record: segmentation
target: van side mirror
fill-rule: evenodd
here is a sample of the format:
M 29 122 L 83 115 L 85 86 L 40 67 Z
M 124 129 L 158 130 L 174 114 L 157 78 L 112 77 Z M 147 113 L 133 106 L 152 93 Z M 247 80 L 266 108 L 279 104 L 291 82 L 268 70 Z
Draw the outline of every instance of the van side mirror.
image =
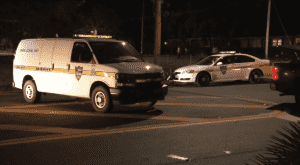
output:
M 218 62 L 217 65 L 222 65 L 223 63 L 222 62 Z

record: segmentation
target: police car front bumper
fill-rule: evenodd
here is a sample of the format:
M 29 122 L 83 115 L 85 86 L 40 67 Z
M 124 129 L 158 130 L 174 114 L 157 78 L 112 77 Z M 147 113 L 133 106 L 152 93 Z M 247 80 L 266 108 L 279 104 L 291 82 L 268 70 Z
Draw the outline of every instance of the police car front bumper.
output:
M 127 88 L 111 88 L 110 91 L 113 101 L 117 101 L 121 104 L 132 104 L 136 103 L 149 101 L 164 100 L 168 92 L 168 85 L 164 84 L 162 87 L 162 88 L 151 90 L 147 89 L 139 90 L 141 89 Z
M 171 82 L 186 83 L 194 83 L 195 81 L 196 74 L 192 73 L 183 74 L 177 73 L 173 73 L 168 77 L 167 81 Z

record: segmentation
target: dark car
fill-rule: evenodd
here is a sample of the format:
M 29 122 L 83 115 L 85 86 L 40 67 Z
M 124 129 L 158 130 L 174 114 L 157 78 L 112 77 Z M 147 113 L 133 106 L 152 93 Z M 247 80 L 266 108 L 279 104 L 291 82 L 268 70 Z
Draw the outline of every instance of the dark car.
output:
M 298 45 L 286 45 L 282 46 L 278 46 L 282 50 L 277 53 L 277 59 L 273 60 L 274 65 L 272 69 L 273 73 L 273 79 L 271 85 L 270 83 L 270 88 L 273 90 L 281 92 L 280 96 L 287 95 L 293 95 L 295 96 L 295 100 L 297 104 L 300 104 L 300 62 L 299 58 L 300 50 L 300 46 Z

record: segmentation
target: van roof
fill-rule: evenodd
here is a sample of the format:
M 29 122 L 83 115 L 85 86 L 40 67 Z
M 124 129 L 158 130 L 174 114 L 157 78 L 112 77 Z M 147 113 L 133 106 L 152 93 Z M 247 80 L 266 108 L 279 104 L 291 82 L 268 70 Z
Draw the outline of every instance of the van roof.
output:
M 81 42 L 79 41 L 83 42 L 81 41 L 94 42 L 100 41 L 105 42 L 122 42 L 124 41 L 114 39 L 98 38 L 35 38 L 31 39 L 23 39 L 23 41 L 39 41 L 54 40 L 61 40 L 70 41 Z

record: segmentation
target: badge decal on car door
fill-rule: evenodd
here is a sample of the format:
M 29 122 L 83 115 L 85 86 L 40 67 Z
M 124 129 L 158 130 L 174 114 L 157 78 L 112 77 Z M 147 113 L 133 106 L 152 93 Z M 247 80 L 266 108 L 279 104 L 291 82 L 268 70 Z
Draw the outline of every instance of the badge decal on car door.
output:
M 225 75 L 227 68 L 226 66 L 220 66 L 220 69 L 223 75 L 224 73 Z
M 75 75 L 78 81 L 79 80 L 80 80 L 83 70 L 83 67 L 77 66 L 79 67 L 75 67 Z

